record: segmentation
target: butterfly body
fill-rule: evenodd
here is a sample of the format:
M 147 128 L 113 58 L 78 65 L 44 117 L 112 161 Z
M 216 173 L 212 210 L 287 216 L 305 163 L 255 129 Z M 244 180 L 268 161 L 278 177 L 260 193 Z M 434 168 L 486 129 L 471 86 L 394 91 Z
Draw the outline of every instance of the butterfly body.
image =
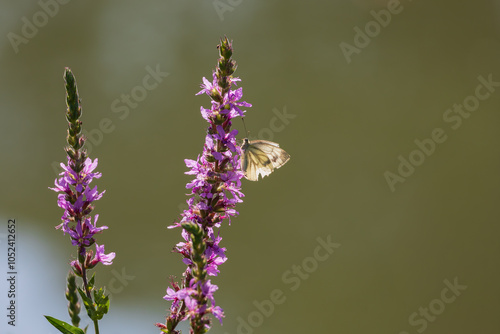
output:
M 246 137 L 242 146 L 241 146 L 243 153 L 241 159 L 241 170 L 245 173 L 245 177 L 249 180 L 254 181 L 258 180 L 259 175 L 266 176 L 271 174 L 276 169 L 281 167 L 290 159 L 290 155 L 286 151 L 279 147 L 279 144 L 270 141 L 262 140 L 249 141 Z

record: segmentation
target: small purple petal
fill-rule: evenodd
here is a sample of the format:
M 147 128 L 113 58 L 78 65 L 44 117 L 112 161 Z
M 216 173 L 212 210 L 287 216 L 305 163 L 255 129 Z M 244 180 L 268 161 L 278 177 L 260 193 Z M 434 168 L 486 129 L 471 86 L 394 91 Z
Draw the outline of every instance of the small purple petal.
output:
M 112 264 L 112 260 L 115 258 L 115 254 L 116 253 L 112 252 L 108 254 L 104 254 L 104 245 L 99 246 L 99 245 L 96 244 L 96 252 L 95 259 L 105 265 L 110 265 Z

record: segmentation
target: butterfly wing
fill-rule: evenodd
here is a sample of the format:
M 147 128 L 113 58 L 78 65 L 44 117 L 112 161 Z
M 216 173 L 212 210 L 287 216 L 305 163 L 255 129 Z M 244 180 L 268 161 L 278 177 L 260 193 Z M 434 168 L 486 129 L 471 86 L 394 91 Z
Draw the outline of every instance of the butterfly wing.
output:
M 278 144 L 273 142 L 262 140 L 257 140 L 249 142 L 246 138 L 242 147 L 243 153 L 241 165 L 241 169 L 244 171 L 246 179 L 257 182 L 259 175 L 262 175 L 262 177 L 267 176 L 273 172 L 275 168 L 278 168 L 285 164 L 290 158 L 289 154 L 287 152 L 280 148 Z
M 269 160 L 271 161 L 273 168 L 279 168 L 289 161 L 290 155 L 286 151 L 279 147 L 279 144 L 273 142 L 262 140 L 257 140 L 250 142 L 251 146 L 261 151 L 266 154 Z

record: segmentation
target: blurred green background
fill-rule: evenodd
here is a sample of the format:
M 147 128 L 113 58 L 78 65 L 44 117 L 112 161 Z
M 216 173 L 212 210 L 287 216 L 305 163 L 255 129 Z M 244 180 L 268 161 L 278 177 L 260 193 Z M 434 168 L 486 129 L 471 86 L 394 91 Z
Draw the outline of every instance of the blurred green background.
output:
M 47 314 L 67 320 L 63 290 L 68 264 L 76 254 L 67 237 L 52 228 L 59 223 L 62 210 L 56 206 L 56 194 L 48 189 L 56 176 L 53 166 L 65 160 L 65 93 L 62 75 L 66 65 L 75 73 L 83 106 L 83 125 L 90 137 L 90 156 L 99 159 L 99 188 L 107 193 L 96 205 L 100 224 L 110 226 L 97 240 L 117 255 L 112 267 L 98 267 L 97 280 L 112 292 L 111 312 L 100 323 L 106 333 L 157 333 L 153 323 L 163 321 L 170 304 L 163 299 L 170 275 L 180 275 L 184 268 L 180 256 L 170 251 L 180 239 L 180 230 L 166 230 L 184 207 L 188 177 L 183 160 L 201 154 L 206 124 L 200 116 L 200 106 L 210 107 L 208 96 L 195 96 L 203 76 L 210 77 L 218 56 L 216 45 L 224 34 L 232 40 L 245 100 L 254 105 L 247 111 L 246 124 L 251 136 L 278 142 L 293 156 L 288 164 L 260 182 L 243 181 L 244 201 L 238 208 L 240 215 L 220 231 L 229 260 L 219 268 L 217 302 L 227 314 L 222 327 L 215 321 L 212 333 L 313 333 L 500 333 L 499 265 L 500 69 L 500 1 L 388 1 L 377 0 L 325 1 L 167 1 L 5 1 L 0 3 L 1 42 L 0 47 L 0 121 L 2 165 L 0 203 L 2 254 L 6 254 L 6 224 L 9 217 L 17 220 L 19 281 L 18 327 L 7 327 L 4 314 L 1 325 L 10 333 L 22 333 L 36 325 L 39 333 L 56 333 L 41 315 Z M 149 69 L 164 72 L 152 90 L 142 88 Z M 319 238 L 338 244 L 333 254 L 318 253 Z M 276 289 L 283 293 L 279 304 L 265 303 Z M 2 278 L 2 310 L 7 302 Z M 243 136 L 243 124 L 238 120 L 234 124 Z M 129 107 L 122 99 L 132 95 Z

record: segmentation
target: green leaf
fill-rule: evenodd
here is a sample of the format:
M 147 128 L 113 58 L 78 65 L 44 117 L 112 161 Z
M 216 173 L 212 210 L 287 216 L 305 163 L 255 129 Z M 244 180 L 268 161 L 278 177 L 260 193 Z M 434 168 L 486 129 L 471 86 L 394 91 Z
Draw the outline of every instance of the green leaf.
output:
M 57 329 L 62 333 L 65 334 L 85 334 L 85 332 L 81 329 L 77 327 L 75 327 L 63 321 L 54 318 L 49 316 L 45 316 L 48 321 Z
M 88 316 L 93 320 L 97 320 L 97 315 L 95 307 L 93 302 L 91 298 L 87 297 L 87 296 L 84 291 L 80 288 L 78 288 L 78 291 L 82 299 L 84 304 L 87 311 Z
M 94 287 L 95 277 L 95 271 L 92 276 L 88 282 L 89 291 L 90 289 L 91 291 Z
M 97 291 L 94 290 L 94 296 L 95 302 L 97 306 L 97 316 L 99 320 L 108 312 L 109 308 L 110 300 L 109 302 L 109 297 L 104 295 L 104 291 L 102 287 Z

